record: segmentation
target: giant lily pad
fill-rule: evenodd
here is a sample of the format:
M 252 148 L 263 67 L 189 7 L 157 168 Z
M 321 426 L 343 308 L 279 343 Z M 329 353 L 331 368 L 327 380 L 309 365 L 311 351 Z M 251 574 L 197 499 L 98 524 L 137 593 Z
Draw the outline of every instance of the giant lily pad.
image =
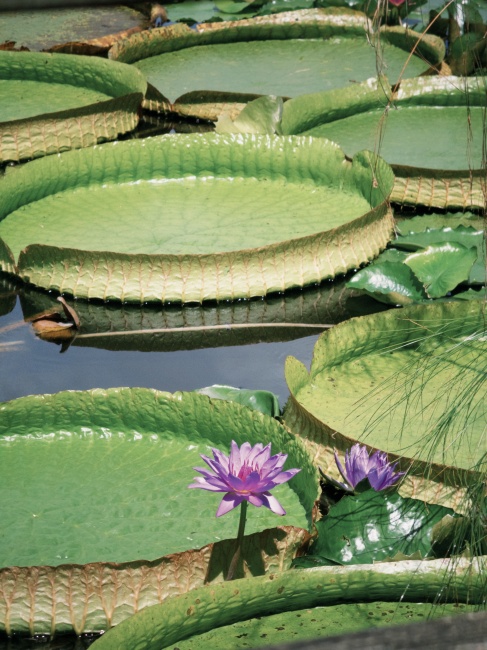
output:
M 3 269 L 35 285 L 80 297 L 133 302 L 202 302 L 209 299 L 230 299 L 255 296 L 307 285 L 349 270 L 376 256 L 389 240 L 392 229 L 392 216 L 386 199 L 393 181 L 391 169 L 367 152 L 359 153 L 350 163 L 335 144 L 318 139 L 240 136 L 176 135 L 106 145 L 33 162 L 4 175 L 0 200 L 0 263 Z
M 40 11 L 35 9 L 35 5 L 31 5 L 30 10 L 25 8 L 25 2 L 23 7 L 19 7 L 15 10 L 2 12 L 2 19 L 0 23 L 0 43 L 7 41 L 15 41 L 15 48 L 27 48 L 32 51 L 44 50 L 69 41 L 84 41 L 104 37 L 109 34 L 125 31 L 129 29 L 141 29 L 147 25 L 147 20 L 144 15 L 132 8 L 121 6 L 82 7 L 44 8 Z
M 141 73 L 131 67 L 93 57 L 85 57 L 56 54 L 0 51 L 0 162 L 33 158 L 70 149 L 90 146 L 102 141 L 115 139 L 117 135 L 132 130 L 138 123 L 138 112 L 147 84 Z
M 9 494 L 1 508 L 6 531 L 0 540 L 3 566 L 55 565 L 99 561 L 120 562 L 143 558 L 150 559 L 234 536 L 239 512 L 218 520 L 214 519 L 219 495 L 187 489 L 194 475 L 193 465 L 201 465 L 199 454 L 208 452 L 208 445 L 227 450 L 233 437 L 240 445 L 243 441 L 273 443 L 275 450 L 289 453 L 288 467 L 304 467 L 290 488 L 288 484 L 275 492 L 287 505 L 288 513 L 279 523 L 307 527 L 317 487 L 316 477 L 304 450 L 275 420 L 233 403 L 190 393 L 172 395 L 146 389 L 112 389 L 26 397 L 1 405 L 0 412 L 2 459 L 2 491 Z M 276 515 L 261 507 L 249 516 L 249 533 L 276 525 Z
M 267 616 L 261 616 L 193 636 L 190 639 L 176 642 L 179 650 L 206 650 L 210 647 L 214 650 L 248 650 L 248 648 L 265 648 L 272 644 L 285 646 L 292 642 L 295 646 L 300 642 L 307 641 L 315 645 L 322 639 L 332 636 L 361 631 L 368 629 L 395 626 L 472 612 L 479 609 L 475 606 L 461 603 L 443 604 L 439 607 L 427 606 L 423 603 L 405 603 L 375 602 L 371 603 L 357 603 L 334 605 L 304 609 Z M 396 634 L 392 630 L 386 636 Z M 340 638 L 340 643 L 346 642 Z
M 354 319 L 339 325 L 320 337 L 315 347 L 310 373 L 295 358 L 289 357 L 286 364 L 286 378 L 292 395 L 285 409 L 285 421 L 292 430 L 305 436 L 323 468 L 335 473 L 332 448 L 345 449 L 357 440 L 374 449 L 382 449 L 409 471 L 404 489 L 414 489 L 415 477 L 424 477 L 453 486 L 464 486 L 479 471 L 485 470 L 486 368 L 485 312 L 482 300 L 411 307 Z M 432 502 L 439 498 L 425 492 L 421 497 Z
M 281 574 L 223 583 L 208 589 L 204 588 L 167 600 L 164 604 L 147 608 L 106 633 L 94 643 L 93 650 L 116 650 L 124 645 L 142 650 L 157 650 L 174 646 L 181 640 L 217 627 L 268 614 L 356 600 L 372 602 L 381 600 L 422 602 L 435 600 L 441 596 L 442 601 L 481 603 L 485 595 L 485 582 L 482 575 L 485 565 L 485 557 L 479 557 L 474 560 L 417 562 L 411 561 L 349 567 L 320 567 L 312 570 L 286 571 Z
M 324 89 L 334 89 L 362 81 L 375 75 L 377 67 L 376 52 L 369 42 L 370 25 L 364 14 L 332 8 L 296 11 L 226 23 L 201 24 L 194 31 L 180 24 L 170 30 L 158 30 L 134 35 L 115 44 L 109 54 L 112 59 L 133 63 L 144 73 L 151 84 L 173 103 L 173 110 L 190 113 L 190 105 L 195 104 L 195 115 L 215 120 L 222 108 L 218 93 L 234 94 L 230 101 L 247 101 L 246 95 L 272 95 L 292 97 Z M 438 63 L 444 55 L 444 47 L 439 38 L 428 37 L 422 39 L 422 54 L 426 60 L 408 54 L 419 38 L 410 32 L 385 30 L 382 34 L 383 57 L 391 80 L 397 81 L 400 76 L 416 76 L 426 71 L 431 63 Z M 167 110 L 165 103 L 150 102 L 149 108 Z M 207 104 L 205 115 L 202 111 L 202 103 Z
M 208 453 L 210 445 L 227 451 L 231 440 L 272 443 L 274 452 L 284 451 L 288 454 L 287 467 L 301 467 L 301 472 L 290 482 L 273 491 L 288 512 L 279 518 L 266 508 L 254 508 L 248 517 L 248 533 L 281 524 L 308 528 L 318 487 L 317 475 L 303 446 L 272 418 L 237 404 L 190 393 L 169 394 L 146 389 L 112 389 L 30 396 L 0 405 L 1 484 L 3 533 L 0 541 L 2 564 L 18 568 L 0 571 L 0 580 L 19 582 L 13 590 L 17 595 L 31 588 L 32 565 L 39 580 L 38 602 L 53 598 L 53 570 L 39 569 L 39 564 L 59 568 L 59 590 L 68 581 L 76 590 L 77 617 L 87 613 L 108 618 L 115 611 L 103 606 L 104 598 L 112 600 L 118 567 L 99 565 L 99 571 L 73 564 L 128 562 L 144 559 L 145 563 L 123 567 L 130 583 L 126 587 L 135 603 L 127 610 L 125 598 L 120 604 L 119 618 L 136 610 L 144 574 L 151 573 L 149 560 L 234 536 L 238 522 L 238 510 L 217 521 L 215 514 L 220 495 L 187 488 L 194 475 L 193 465 L 201 465 L 200 453 Z M 24 597 L 13 607 L 14 594 L 2 589 L 2 621 L 20 618 L 28 629 L 30 608 L 24 605 Z M 58 616 L 64 626 L 67 595 L 56 596 L 47 611 L 42 605 L 36 615 L 45 629 L 59 600 Z M 86 585 L 106 570 L 109 583 L 100 603 L 95 604 Z M 264 560 L 248 551 L 248 561 L 258 573 Z M 217 569 L 198 559 L 200 577 Z M 159 562 L 152 565 L 155 575 L 165 567 Z M 78 619 L 78 626 L 86 630 L 84 619 Z
M 329 138 L 339 143 L 349 156 L 359 149 L 365 148 L 379 152 L 393 167 L 396 173 L 395 187 L 391 199 L 399 203 L 458 208 L 484 207 L 482 184 L 484 176 L 483 137 L 485 90 L 483 79 L 474 77 L 464 80 L 458 77 L 423 77 L 403 80 L 397 90 L 390 96 L 384 79 L 376 90 L 365 83 L 353 90 L 347 89 L 313 94 L 292 99 L 284 104 L 282 117 L 281 132 L 287 134 L 305 133 L 312 136 Z
M 235 547 L 235 539 L 229 539 L 209 544 L 201 548 L 168 555 L 151 561 L 139 560 L 124 563 L 98 562 L 85 565 L 67 564 L 56 566 L 8 567 L 0 569 L 0 631 L 9 634 L 49 635 L 66 633 L 101 632 L 148 606 L 163 602 L 168 598 L 207 584 L 222 582 L 226 576 Z M 305 529 L 281 526 L 243 537 L 242 560 L 238 568 L 238 577 L 249 577 L 288 569 L 293 559 L 301 554 L 308 544 L 310 536 Z

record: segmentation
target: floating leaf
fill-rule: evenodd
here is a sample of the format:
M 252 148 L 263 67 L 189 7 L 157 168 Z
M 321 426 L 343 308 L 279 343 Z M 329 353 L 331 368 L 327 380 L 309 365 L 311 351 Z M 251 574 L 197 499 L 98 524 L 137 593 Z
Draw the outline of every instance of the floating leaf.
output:
M 459 293 L 455 294 L 455 299 L 458 300 L 479 300 L 477 299 L 486 300 L 487 298 L 487 290 L 484 286 L 480 289 L 470 289 L 464 292 Z
M 317 647 L 330 648 L 332 641 L 326 642 L 327 637 L 368 630 L 372 633 L 374 629 L 435 619 L 439 617 L 460 615 L 479 610 L 475 606 L 460 603 L 452 604 L 442 604 L 438 608 L 423 603 L 385 602 L 352 603 L 302 609 L 264 617 L 259 617 L 193 636 L 187 640 L 177 642 L 177 649 L 182 650 L 229 650 L 245 650 L 269 646 L 282 648 L 291 647 Z M 389 633 L 385 631 L 375 647 L 385 639 L 391 638 L 394 634 L 392 629 Z M 338 643 L 349 643 L 348 639 Z
M 477 256 L 477 248 L 467 248 L 459 244 L 446 242 L 442 244 L 429 246 L 421 252 L 410 254 L 404 262 L 413 270 L 416 275 L 424 284 L 428 295 L 432 298 L 442 297 L 468 279 L 471 268 Z
M 236 119 L 232 121 L 226 113 L 222 113 L 216 125 L 216 133 L 245 133 L 268 134 L 275 134 L 282 115 L 283 100 L 279 97 L 273 96 L 263 96 L 248 103 Z
M 485 285 L 487 281 L 487 252 L 485 239 L 481 239 L 483 240 L 478 244 L 477 249 L 478 255 L 470 271 L 468 280 L 469 284 L 479 285 Z
M 436 230 L 449 227 L 455 229 L 459 226 L 470 226 L 480 231 L 483 227 L 483 219 L 477 214 L 470 212 L 449 212 L 445 213 L 438 213 L 419 215 L 411 218 L 399 219 L 396 224 L 396 229 L 399 235 L 404 236 L 414 233 L 423 232 L 428 229 Z
M 194 476 L 193 466 L 201 464 L 200 455 L 213 446 L 227 452 L 231 442 L 273 442 L 273 451 L 289 453 L 289 466 L 304 468 L 288 485 L 276 487 L 276 495 L 289 514 L 279 518 L 279 524 L 306 528 L 317 489 L 315 473 L 299 441 L 294 441 L 276 420 L 232 402 L 217 400 L 193 393 L 168 394 L 146 389 L 121 389 L 83 391 L 67 391 L 52 395 L 30 396 L 2 404 L 0 411 L 0 492 L 3 496 L 1 514 L 5 529 L 0 540 L 0 554 L 4 566 L 60 565 L 65 563 L 122 562 L 143 558 L 147 560 L 226 538 L 234 537 L 239 513 L 216 520 L 215 515 L 219 501 L 214 494 L 187 489 Z M 249 533 L 277 525 L 276 516 L 266 508 L 255 508 L 248 522 Z M 315 495 L 310 491 L 314 481 Z
M 440 244 L 445 242 L 455 244 L 459 244 L 468 248 L 480 246 L 484 240 L 484 232 L 471 226 L 465 226 L 461 225 L 455 228 L 447 227 L 439 229 L 426 228 L 423 232 L 411 233 L 407 235 L 397 237 L 392 244 L 396 247 L 404 250 L 413 251 L 420 250 L 434 244 Z
M 383 262 L 391 262 L 396 263 L 398 262 L 403 263 L 408 254 L 407 252 L 397 250 L 396 248 L 391 247 L 382 252 L 370 265 L 376 265 Z M 392 241 L 391 246 L 394 246 L 396 240 Z
M 421 283 L 410 268 L 401 262 L 384 261 L 372 264 L 356 273 L 347 284 L 348 288 L 360 289 L 372 297 L 387 304 L 398 305 L 405 305 L 426 300 L 427 296 Z
M 280 415 L 279 401 L 277 396 L 269 391 L 261 390 L 257 390 L 241 389 L 229 386 L 217 385 L 202 388 L 194 392 L 206 395 L 211 398 L 222 399 L 235 402 L 254 410 L 259 411 L 274 418 Z
M 419 551 L 424 558 L 431 554 L 431 541 L 430 537 L 433 526 L 445 516 L 454 512 L 442 506 L 427 504 L 423 501 L 402 497 L 396 492 L 385 491 L 377 492 L 371 489 L 352 496 L 345 496 L 331 509 L 326 517 L 316 523 L 318 538 L 311 548 L 311 555 L 318 555 L 342 564 L 366 564 L 392 557 L 399 552 L 408 556 Z
M 324 472 L 339 479 L 333 456 L 333 449 L 345 450 L 357 442 L 387 452 L 391 461 L 399 460 L 401 470 L 410 470 L 398 488 L 401 494 L 456 507 L 465 501 L 464 486 L 478 478 L 477 472 L 485 470 L 485 428 L 487 404 L 485 378 L 486 345 L 485 332 L 485 307 L 481 300 L 421 304 L 352 319 L 323 333 L 315 345 L 310 371 L 295 358 L 286 359 L 286 380 L 291 393 L 284 412 L 284 420 L 287 427 L 305 440 L 306 446 Z M 433 427 L 436 422 L 441 429 L 441 437 Z
M 459 560 L 454 563 L 442 560 L 401 562 L 350 567 L 318 567 L 311 571 L 286 571 L 279 574 L 221 583 L 210 588 L 205 587 L 168 600 L 164 604 L 147 608 L 108 631 L 93 644 L 93 650 L 118 650 L 122 648 L 136 648 L 140 650 L 159 650 L 164 647 L 168 648 L 185 638 L 228 624 L 254 617 L 328 604 L 336 605 L 338 592 L 348 601 L 363 600 L 398 602 L 412 601 L 417 602 L 434 601 L 441 596 L 443 602 L 482 602 L 485 596 L 484 561 L 480 558 Z

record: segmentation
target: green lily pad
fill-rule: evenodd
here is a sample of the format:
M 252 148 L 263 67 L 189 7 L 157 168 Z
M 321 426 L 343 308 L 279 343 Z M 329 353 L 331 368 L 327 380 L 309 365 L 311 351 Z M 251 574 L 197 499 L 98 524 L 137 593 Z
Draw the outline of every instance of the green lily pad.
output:
M 318 538 L 311 548 L 311 554 L 331 560 L 333 564 L 365 564 L 381 561 L 400 552 L 406 555 L 410 555 L 419 551 L 423 558 L 431 555 L 431 534 L 434 526 L 448 514 L 453 514 L 453 510 L 437 505 L 427 504 L 423 501 L 402 497 L 395 491 L 384 491 L 378 492 L 371 489 L 358 494 L 344 497 L 332 507 L 326 517 L 316 523 Z
M 276 644 L 284 645 L 307 641 L 314 641 L 316 645 L 318 639 L 376 628 L 380 628 L 434 619 L 445 616 L 452 616 L 477 610 L 476 606 L 463 604 L 443 604 L 438 607 L 427 606 L 423 603 L 400 603 L 374 602 L 333 605 L 309 609 L 304 609 L 263 617 L 258 617 L 196 635 L 187 640 L 177 642 L 178 650 L 206 650 L 210 647 L 214 650 L 248 650 L 248 648 L 263 648 Z
M 324 89 L 332 89 L 356 84 L 376 75 L 377 66 L 376 51 L 370 44 L 368 37 L 368 22 L 364 14 L 345 9 L 309 9 L 235 21 L 199 25 L 194 32 L 179 25 L 177 30 L 162 33 L 136 34 L 115 45 L 108 54 L 111 58 L 132 63 L 142 71 L 150 83 L 174 103 L 173 109 L 177 109 L 183 96 L 192 93 L 216 92 L 242 94 L 241 102 L 247 101 L 244 95 L 270 95 L 292 97 Z M 398 80 L 400 75 L 417 76 L 429 68 L 429 60 L 438 61 L 444 57 L 444 48 L 441 41 L 435 37 L 426 37 L 423 58 L 408 55 L 418 37 L 405 32 L 398 36 L 397 31 L 389 30 L 381 34 L 384 57 L 391 80 Z M 216 119 L 210 112 L 207 119 Z M 151 108 L 156 110 L 157 104 L 151 103 Z M 168 109 L 161 103 L 160 111 Z M 186 101 L 185 111 L 190 111 Z M 347 64 L 354 61 L 352 68 Z
M 213 399 L 222 399 L 234 402 L 265 414 L 271 417 L 279 417 L 280 411 L 278 396 L 268 391 L 261 390 L 241 389 L 229 386 L 219 385 L 214 385 L 199 389 L 196 392 L 207 396 Z
M 460 301 L 429 305 L 419 305 L 350 320 L 323 334 L 317 341 L 309 374 L 301 364 L 291 357 L 286 361 L 286 379 L 292 395 L 284 411 L 285 425 L 308 440 L 307 444 L 325 473 L 338 478 L 332 453 L 334 448 L 345 449 L 356 441 L 387 452 L 390 459 L 398 459 L 403 470 L 410 470 L 400 489 L 403 494 L 416 494 L 421 476 L 436 482 L 436 496 L 423 487 L 422 498 L 448 505 L 456 501 L 445 485 L 445 499 L 440 495 L 442 482 L 461 487 L 485 467 L 485 427 L 486 407 L 485 360 L 486 356 L 485 321 L 482 301 Z
M 221 19 L 223 18 L 216 9 L 214 0 L 183 0 L 183 2 L 173 3 L 166 5 L 165 9 L 169 20 L 175 22 L 181 21 L 184 22 L 195 22 L 193 23 L 209 22 L 216 18 Z
M 483 109 L 479 106 L 470 107 L 449 105 L 425 106 L 402 106 L 399 101 L 387 115 L 387 124 L 380 138 L 380 153 L 389 163 L 419 168 L 428 167 L 441 170 L 468 169 L 469 165 L 476 170 L 482 167 L 482 141 Z M 309 135 L 333 139 L 351 156 L 356 151 L 366 148 L 374 151 L 378 146 L 378 132 L 382 111 L 357 114 L 305 132 Z M 467 124 L 471 125 L 473 133 L 471 144 L 467 151 Z
M 396 225 L 396 229 L 399 235 L 404 236 L 423 232 L 427 230 L 439 230 L 445 228 L 449 228 L 454 231 L 460 226 L 471 227 L 478 231 L 483 229 L 483 219 L 476 213 L 468 212 L 457 212 L 437 213 L 420 215 L 410 218 L 398 219 Z
M 373 264 L 357 272 L 347 284 L 348 288 L 359 289 L 374 298 L 387 304 L 398 305 L 405 305 L 425 301 L 428 297 L 423 286 L 411 268 L 401 261 L 381 261 Z
M 394 179 L 391 170 L 367 151 L 348 162 L 335 144 L 319 140 L 255 136 L 173 135 L 106 145 L 33 162 L 4 176 L 0 201 L 0 236 L 5 243 L 0 251 L 1 268 L 35 285 L 80 297 L 131 302 L 197 302 L 252 297 L 313 283 L 343 273 L 375 257 L 388 241 L 393 227 L 391 212 L 386 200 Z
M 485 300 L 487 297 L 487 291 L 485 287 L 480 288 L 482 289 L 470 289 L 464 292 L 459 293 L 455 295 L 455 299 L 460 300 L 479 300 L 477 299 Z
M 0 43 L 7 41 L 15 41 L 15 48 L 25 47 L 32 51 L 46 50 L 56 45 L 73 41 L 85 41 L 102 37 L 136 27 L 141 28 L 147 26 L 147 20 L 144 15 L 132 8 L 120 5 L 111 7 L 103 6 L 96 7 L 54 8 L 44 7 L 41 12 L 33 7 L 29 10 L 2 11 L 0 26 Z
M 441 593 L 442 601 L 482 603 L 485 586 L 482 574 L 486 558 L 456 560 L 455 564 L 443 560 L 398 562 L 348 567 L 321 567 L 311 570 L 287 571 L 280 574 L 228 582 L 213 587 L 195 590 L 185 595 L 167 600 L 163 605 L 147 608 L 106 633 L 93 644 L 93 650 L 116 650 L 124 645 L 142 650 L 157 650 L 163 647 L 170 647 L 182 640 L 219 627 L 255 617 L 324 605 L 337 605 L 337 600 L 350 602 L 359 599 L 374 602 L 387 600 L 391 603 L 402 601 L 423 602 L 437 599 Z
M 115 139 L 117 135 L 132 130 L 138 124 L 138 113 L 147 85 L 143 76 L 134 68 L 94 57 L 84 57 L 71 55 L 0 51 L 0 161 L 20 160 L 92 145 L 107 140 Z
M 2 448 L 1 492 L 5 495 L 1 512 L 5 527 L 0 543 L 3 566 L 55 565 L 106 561 L 121 562 L 143 558 L 147 560 L 234 536 L 238 523 L 238 510 L 218 520 L 214 517 L 221 496 L 202 490 L 187 490 L 194 476 L 193 465 L 201 466 L 200 453 L 208 454 L 210 445 L 227 452 L 232 438 L 239 442 L 272 442 L 275 453 L 282 450 L 289 454 L 287 467 L 303 467 L 298 477 L 274 492 L 289 513 L 279 519 L 268 509 L 252 509 L 248 517 L 248 533 L 281 524 L 307 527 L 317 489 L 316 474 L 299 441 L 294 441 L 275 420 L 231 402 L 221 400 L 211 401 L 205 396 L 189 393 L 172 395 L 146 389 L 110 389 L 21 398 L 0 406 L 0 444 Z
M 444 242 L 445 243 L 427 246 L 423 251 L 410 254 L 403 262 L 408 265 L 423 284 L 429 297 L 436 298 L 442 297 L 468 279 L 473 264 L 477 257 L 477 247 L 469 248 L 456 243 Z
M 484 234 L 482 229 L 477 229 L 473 227 L 460 225 L 455 228 L 447 227 L 439 229 L 433 229 L 427 228 L 423 231 L 419 232 L 414 232 L 407 235 L 397 237 L 394 241 L 394 246 L 401 249 L 409 251 L 416 251 L 424 249 L 433 244 L 440 244 L 444 242 L 459 244 L 467 248 L 478 247 L 483 244 L 484 238 Z
M 392 200 L 404 204 L 419 204 L 444 208 L 467 209 L 484 206 L 482 186 L 484 176 L 482 151 L 485 95 L 482 77 L 472 77 L 459 85 L 456 77 L 421 77 L 402 81 L 398 90 L 391 94 L 386 81 L 382 80 L 377 90 L 367 82 L 356 86 L 355 94 L 348 88 L 296 97 L 284 103 L 281 127 L 282 134 L 304 133 L 317 137 L 325 137 L 339 143 L 349 156 L 357 149 L 365 148 L 379 152 L 394 168 L 396 177 Z

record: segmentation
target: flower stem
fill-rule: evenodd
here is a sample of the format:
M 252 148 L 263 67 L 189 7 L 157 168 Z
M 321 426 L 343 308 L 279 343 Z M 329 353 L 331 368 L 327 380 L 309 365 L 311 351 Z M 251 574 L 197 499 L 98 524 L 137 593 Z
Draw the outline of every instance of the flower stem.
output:
M 237 544 L 235 552 L 232 558 L 226 578 L 226 582 L 232 580 L 236 571 L 237 565 L 240 558 L 243 539 L 246 521 L 246 517 L 248 502 L 245 500 L 241 502 L 240 511 L 240 515 L 239 526 L 237 536 Z

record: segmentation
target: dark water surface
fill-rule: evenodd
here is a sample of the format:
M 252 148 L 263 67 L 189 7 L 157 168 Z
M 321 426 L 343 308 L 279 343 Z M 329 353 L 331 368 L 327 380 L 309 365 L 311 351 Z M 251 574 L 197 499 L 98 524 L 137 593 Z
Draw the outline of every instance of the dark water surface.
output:
M 306 290 L 261 300 L 181 308 L 110 306 L 67 300 L 78 312 L 81 323 L 79 333 L 63 352 L 60 344 L 41 340 L 35 333 L 29 319 L 47 310 L 62 310 L 55 297 L 45 293 L 19 289 L 4 279 L 0 287 L 0 402 L 31 394 L 121 386 L 148 387 L 166 391 L 189 391 L 214 384 L 225 384 L 243 388 L 270 390 L 278 395 L 282 406 L 289 395 L 284 376 L 284 365 L 287 355 L 294 355 L 309 367 L 315 341 L 326 325 L 336 323 L 354 314 L 381 309 L 378 303 L 352 298 L 342 282 L 329 283 Z

